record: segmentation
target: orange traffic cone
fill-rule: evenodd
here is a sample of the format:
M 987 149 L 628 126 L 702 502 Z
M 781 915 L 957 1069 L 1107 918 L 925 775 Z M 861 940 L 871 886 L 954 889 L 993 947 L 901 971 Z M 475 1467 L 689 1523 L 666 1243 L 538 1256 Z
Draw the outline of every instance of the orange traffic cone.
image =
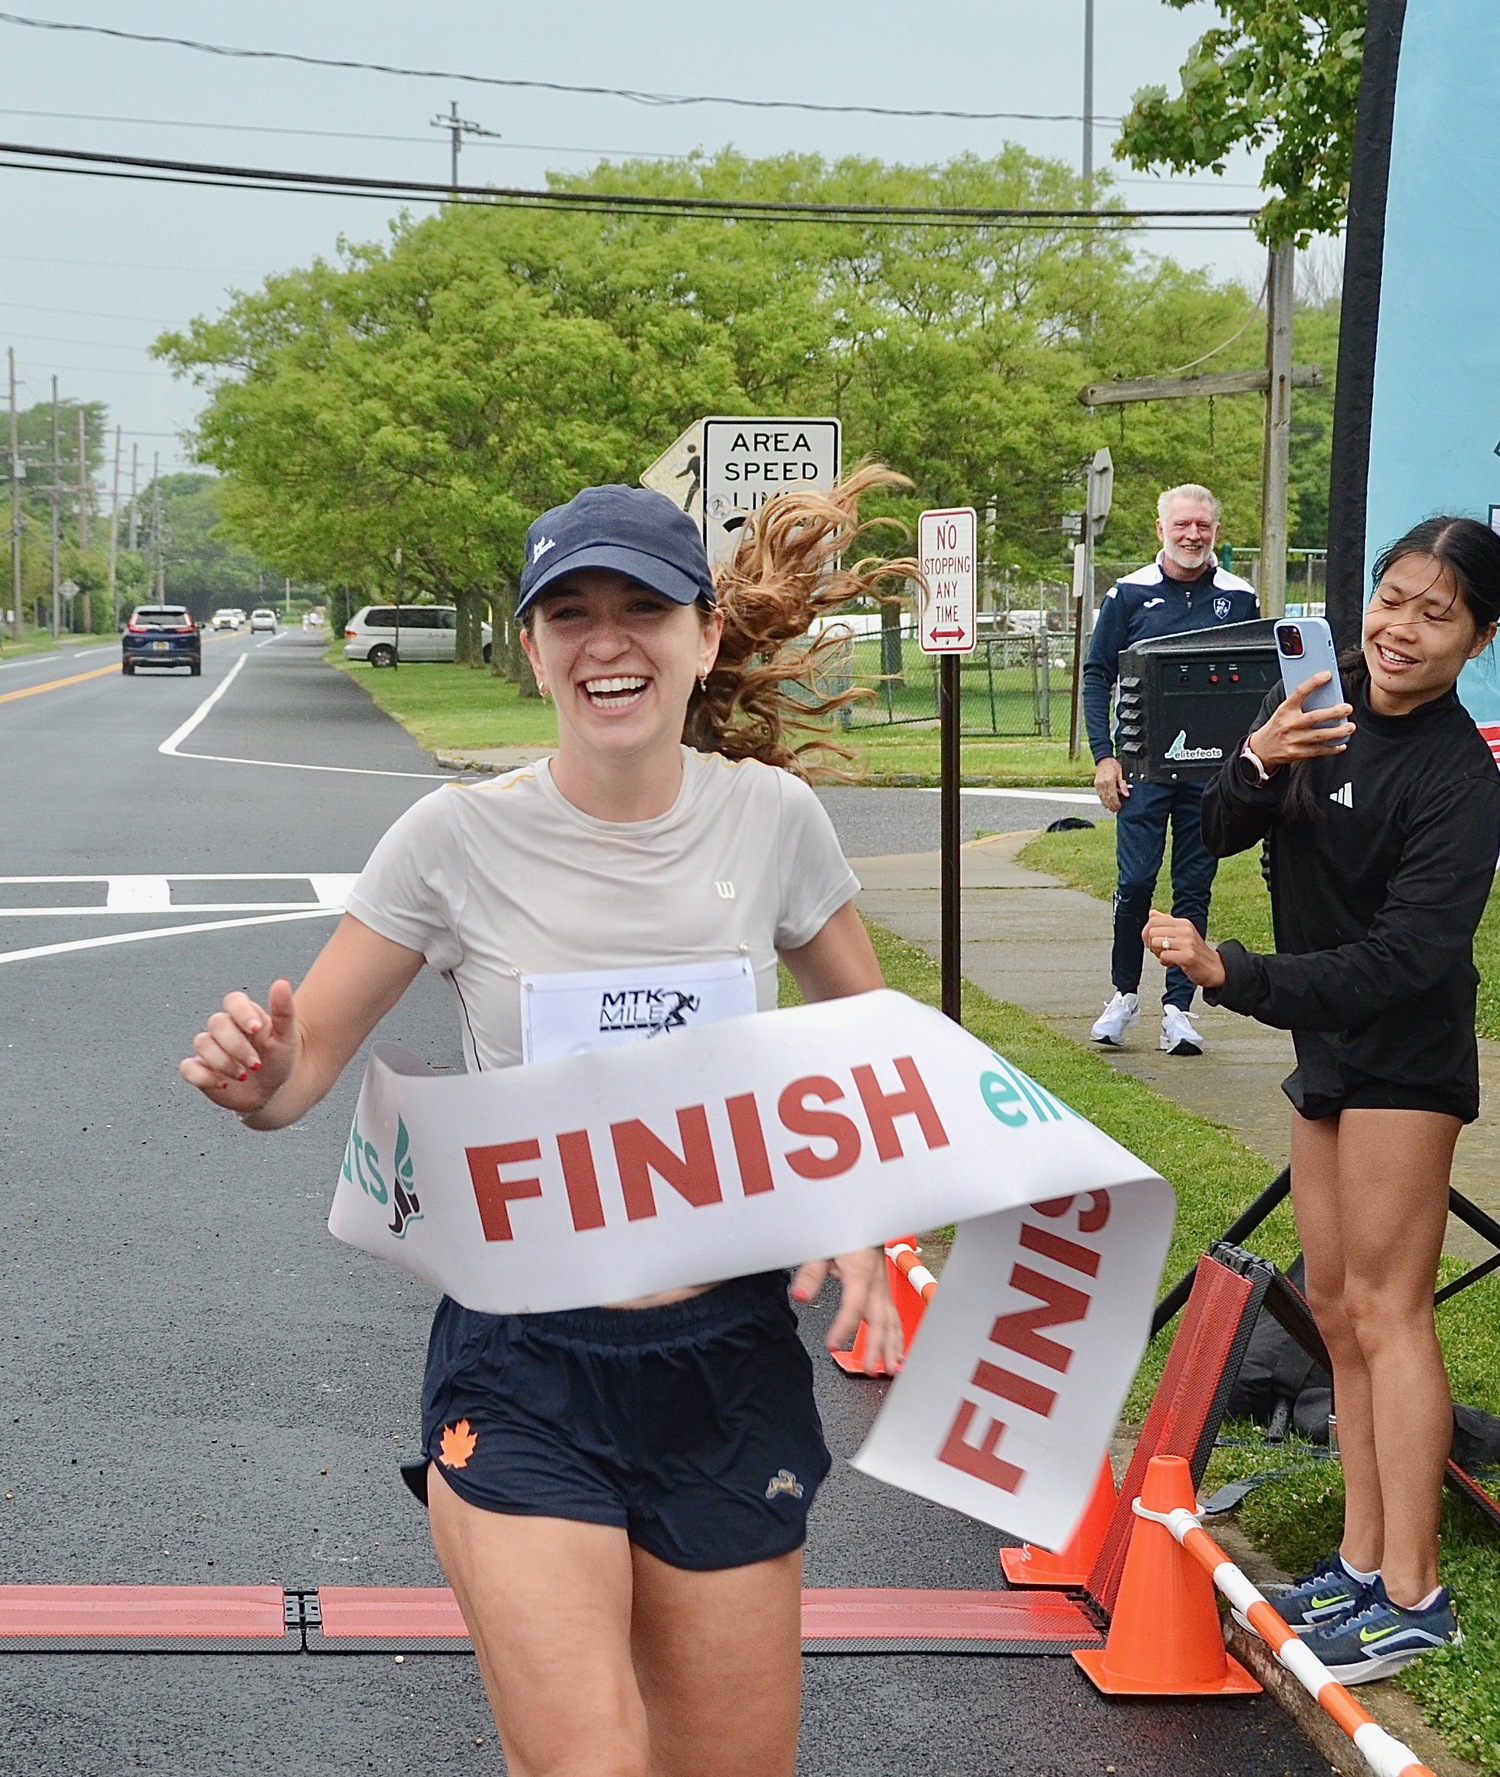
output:
M 1083 1589 L 1101 1548 L 1117 1505 L 1117 1494 L 1107 1453 L 1101 1464 L 1094 1490 L 1076 1530 L 1063 1548 L 1053 1553 L 1029 1544 L 999 1550 L 999 1562 L 1006 1579 L 1012 1586 Z
M 1226 1652 L 1211 1579 L 1164 1525 L 1137 1516 L 1105 1649 L 1075 1650 L 1073 1656 L 1094 1684 L 1106 1694 L 1184 1695 L 1254 1693 L 1262 1686 Z M 1157 1456 L 1150 1461 L 1140 1499 L 1143 1506 L 1164 1514 L 1179 1508 L 1197 1509 L 1189 1463 L 1180 1456 Z

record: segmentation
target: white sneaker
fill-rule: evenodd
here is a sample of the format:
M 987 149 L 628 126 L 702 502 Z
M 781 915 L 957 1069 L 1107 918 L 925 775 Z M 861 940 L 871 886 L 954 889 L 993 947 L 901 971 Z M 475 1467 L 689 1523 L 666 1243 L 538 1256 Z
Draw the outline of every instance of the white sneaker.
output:
M 1140 1010 L 1138 995 L 1134 993 L 1122 993 L 1117 991 L 1094 1024 L 1091 1031 L 1092 1040 L 1112 1046 L 1119 1046 L 1126 1030 L 1138 1019 Z
M 1164 1007 L 1159 1047 L 1162 1051 L 1178 1056 L 1198 1056 L 1203 1053 L 1204 1040 L 1194 1027 L 1193 1021 L 1196 1015 L 1174 1006 Z

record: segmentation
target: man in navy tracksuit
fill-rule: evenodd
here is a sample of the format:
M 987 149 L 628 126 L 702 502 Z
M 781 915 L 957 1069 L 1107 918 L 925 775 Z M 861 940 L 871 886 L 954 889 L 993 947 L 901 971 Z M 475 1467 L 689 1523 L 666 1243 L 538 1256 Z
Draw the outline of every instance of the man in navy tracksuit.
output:
M 1104 807 L 1116 815 L 1117 874 L 1111 971 L 1115 992 L 1091 1031 L 1095 1041 L 1117 1046 L 1138 1016 L 1143 953 L 1142 929 L 1149 915 L 1170 822 L 1172 835 L 1172 915 L 1190 920 L 1205 935 L 1215 862 L 1204 845 L 1200 828 L 1201 784 L 1126 784 L 1110 735 L 1109 708 L 1121 652 L 1145 638 L 1253 620 L 1261 613 L 1251 584 L 1219 568 L 1214 551 L 1221 507 L 1209 489 L 1189 483 L 1161 494 L 1156 529 L 1163 548 L 1154 563 L 1117 581 L 1102 603 L 1083 671 L 1083 708 L 1091 751 L 1096 763 L 1095 788 Z M 1175 1055 L 1201 1055 L 1203 1043 L 1192 1022 L 1193 983 L 1175 966 L 1166 974 L 1160 1049 Z

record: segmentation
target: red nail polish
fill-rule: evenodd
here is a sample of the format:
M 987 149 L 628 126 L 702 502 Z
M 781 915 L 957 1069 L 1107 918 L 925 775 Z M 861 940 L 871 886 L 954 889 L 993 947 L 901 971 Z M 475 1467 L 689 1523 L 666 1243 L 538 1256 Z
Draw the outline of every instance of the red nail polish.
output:
M 257 1059 L 250 1064 L 251 1071 L 258 1071 L 261 1067 L 262 1063 Z
M 245 1070 L 241 1070 L 237 1076 L 237 1079 L 241 1082 L 248 1080 L 248 1075 Z

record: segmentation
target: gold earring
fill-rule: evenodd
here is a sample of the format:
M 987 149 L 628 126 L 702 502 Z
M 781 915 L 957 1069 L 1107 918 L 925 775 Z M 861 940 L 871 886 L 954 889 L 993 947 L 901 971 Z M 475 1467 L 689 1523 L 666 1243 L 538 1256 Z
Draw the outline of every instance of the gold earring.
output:
M 699 685 L 700 694 L 706 696 L 707 678 L 708 676 L 706 672 L 701 674 L 698 681 Z

